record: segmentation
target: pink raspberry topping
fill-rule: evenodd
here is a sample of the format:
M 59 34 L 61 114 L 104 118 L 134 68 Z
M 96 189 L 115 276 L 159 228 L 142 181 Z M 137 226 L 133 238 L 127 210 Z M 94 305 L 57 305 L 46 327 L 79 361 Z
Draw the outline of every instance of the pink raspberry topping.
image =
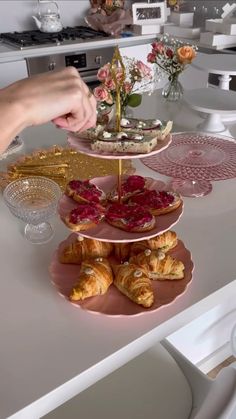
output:
M 130 202 L 141 205 L 149 206 L 148 207 L 157 209 L 161 208 L 165 208 L 172 204 L 175 198 L 174 198 L 173 194 L 169 193 L 165 191 L 147 190 L 146 191 L 138 195 L 136 195 L 130 198 Z
M 122 220 L 128 229 L 132 230 L 135 227 L 142 226 L 152 221 L 153 217 L 150 212 L 139 205 L 134 205 L 130 206 L 126 204 L 115 203 L 109 206 L 106 214 L 106 218 L 111 221 Z
M 89 182 L 89 180 L 82 181 L 78 180 L 73 180 L 69 182 L 69 187 L 74 190 L 79 195 L 90 202 L 94 202 L 98 203 L 99 202 L 102 195 L 102 191 L 95 185 Z
M 136 175 L 132 175 L 131 177 L 130 175 L 122 185 L 122 189 L 124 193 L 132 192 L 136 191 L 141 190 L 144 188 L 145 184 L 145 178 L 144 178 L 141 176 Z
M 87 220 L 97 223 L 100 221 L 101 217 L 101 213 L 97 207 L 96 206 L 92 206 L 88 204 L 81 204 L 70 212 L 70 222 L 74 224 L 76 224 L 80 222 L 80 221 Z

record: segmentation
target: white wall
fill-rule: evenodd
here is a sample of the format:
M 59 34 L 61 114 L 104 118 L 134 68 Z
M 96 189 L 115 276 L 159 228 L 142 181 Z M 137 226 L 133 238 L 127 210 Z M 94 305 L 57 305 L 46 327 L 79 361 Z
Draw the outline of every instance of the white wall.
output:
M 35 23 L 31 17 L 33 14 L 37 13 L 37 0 L 0 0 L 0 33 L 4 32 L 28 30 L 32 29 L 36 29 Z M 75 26 L 80 25 L 85 23 L 83 19 L 87 12 L 90 7 L 90 0 L 56 0 L 60 10 L 61 19 L 64 26 Z M 128 8 L 130 5 L 130 1 L 127 0 L 125 4 Z
M 36 29 L 33 19 L 30 17 L 37 12 L 37 0 L 0 0 L 0 32 L 19 31 L 32 29 Z M 64 1 L 57 1 L 60 10 L 61 18 L 64 26 L 74 26 L 84 24 L 83 18 L 88 10 L 90 6 L 89 0 L 66 0 Z

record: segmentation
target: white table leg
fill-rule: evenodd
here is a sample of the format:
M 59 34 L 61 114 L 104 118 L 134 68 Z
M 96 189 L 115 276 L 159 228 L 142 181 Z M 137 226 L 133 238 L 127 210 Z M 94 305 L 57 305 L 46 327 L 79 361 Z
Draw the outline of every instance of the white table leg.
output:
M 213 114 L 208 114 L 206 119 L 199 125 L 198 124 L 198 129 L 201 129 L 202 131 L 211 132 L 222 132 L 226 130 L 226 128 L 222 122 L 221 120 L 221 116 L 220 115 L 215 113 L 216 114 L 211 113 Z
M 218 81 L 219 79 L 219 88 L 225 90 L 229 90 L 229 86 L 230 82 L 232 79 L 229 74 L 225 74 L 220 76 L 219 75 Z
M 226 75 L 228 74 L 219 76 L 219 88 L 223 89 L 224 90 L 229 90 L 229 86 L 230 82 L 232 79 L 233 78 L 228 75 L 230 74 Z M 231 122 L 236 120 L 236 114 L 232 115 L 225 115 L 221 117 L 222 121 Z

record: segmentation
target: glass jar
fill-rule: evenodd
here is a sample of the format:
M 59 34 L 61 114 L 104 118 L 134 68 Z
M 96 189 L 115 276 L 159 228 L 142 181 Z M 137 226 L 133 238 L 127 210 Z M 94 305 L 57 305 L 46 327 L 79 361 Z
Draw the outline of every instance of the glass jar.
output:
M 175 74 L 171 76 L 169 76 L 169 78 L 168 83 L 164 86 L 162 91 L 162 95 L 166 100 L 171 101 L 177 101 L 182 98 L 183 94 L 183 89 L 182 85 L 179 81 L 178 76 L 179 78 L 179 74 Z

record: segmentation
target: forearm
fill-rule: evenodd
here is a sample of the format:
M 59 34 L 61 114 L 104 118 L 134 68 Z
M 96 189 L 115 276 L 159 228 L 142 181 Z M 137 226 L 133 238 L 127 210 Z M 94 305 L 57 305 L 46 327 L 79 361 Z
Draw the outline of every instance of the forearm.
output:
M 8 96 L 8 89 L 10 88 L 0 89 L 0 154 L 2 154 L 17 134 L 19 134 L 27 125 L 26 120 L 24 116 L 24 110 L 21 104 L 12 98 L 10 94 Z
M 96 121 L 96 101 L 91 93 L 80 77 L 76 69 L 72 67 L 67 68 L 57 72 L 50 72 L 18 81 L 0 91 L 0 154 L 5 150 L 13 138 L 25 127 L 39 125 L 52 121 L 59 127 L 72 131 L 84 130 L 95 125 Z

